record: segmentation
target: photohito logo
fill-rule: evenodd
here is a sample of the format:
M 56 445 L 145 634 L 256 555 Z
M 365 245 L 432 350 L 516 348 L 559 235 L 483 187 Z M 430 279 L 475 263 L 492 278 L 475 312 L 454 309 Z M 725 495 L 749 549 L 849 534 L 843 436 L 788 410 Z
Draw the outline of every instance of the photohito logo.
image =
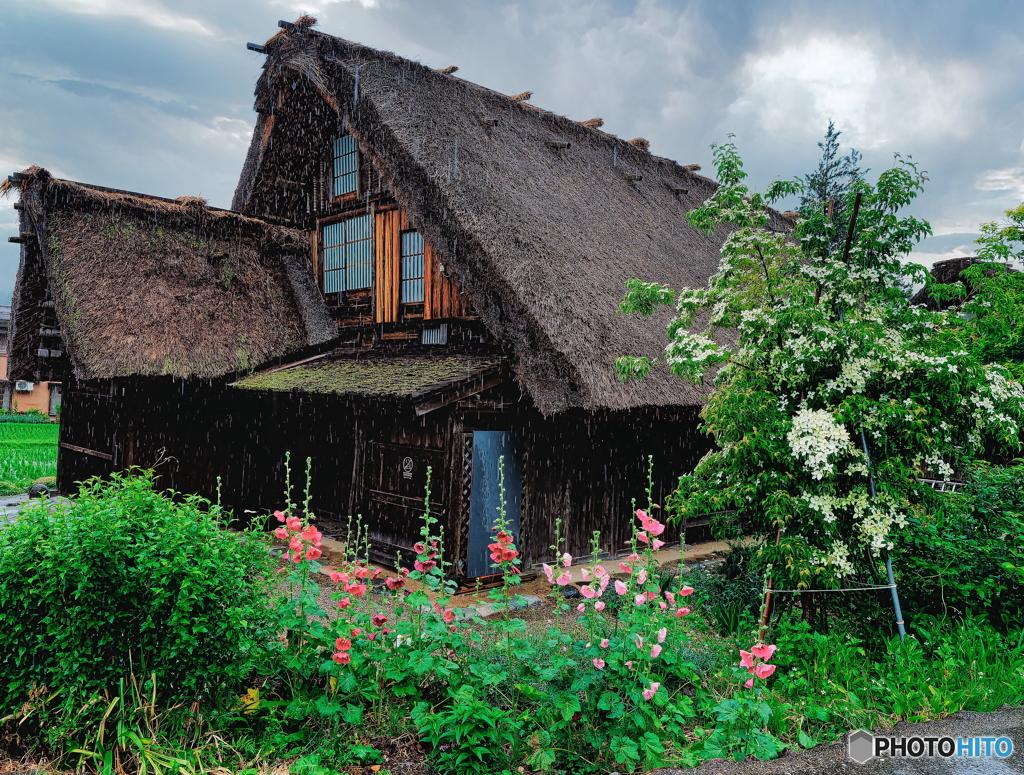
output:
M 976 737 L 962 738 L 940 737 L 877 737 L 863 730 L 857 730 L 848 735 L 848 746 L 849 758 L 861 765 L 874 757 L 886 756 L 904 758 L 978 758 L 993 757 L 1004 759 L 1012 755 L 1014 747 L 1013 741 L 1008 737 Z

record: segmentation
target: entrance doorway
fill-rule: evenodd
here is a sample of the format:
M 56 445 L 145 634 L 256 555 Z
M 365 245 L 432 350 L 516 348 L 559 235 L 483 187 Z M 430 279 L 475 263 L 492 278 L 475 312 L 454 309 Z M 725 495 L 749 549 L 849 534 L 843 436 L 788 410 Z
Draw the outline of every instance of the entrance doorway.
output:
M 493 574 L 498 571 L 493 566 L 487 545 L 494 542 L 493 527 L 498 518 L 501 504 L 501 474 L 504 474 L 504 505 L 507 524 L 517 543 L 520 539 L 522 495 L 522 440 L 520 434 L 512 431 L 472 431 L 472 470 L 468 548 L 465 575 L 470 578 Z

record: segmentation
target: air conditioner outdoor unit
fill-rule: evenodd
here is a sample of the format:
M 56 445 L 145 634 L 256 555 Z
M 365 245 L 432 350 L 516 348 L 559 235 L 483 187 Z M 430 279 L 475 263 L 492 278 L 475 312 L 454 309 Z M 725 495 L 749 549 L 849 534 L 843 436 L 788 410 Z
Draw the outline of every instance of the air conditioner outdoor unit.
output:
M 34 383 L 30 381 L 19 380 L 15 382 L 15 390 L 18 392 L 31 392 L 34 387 Z

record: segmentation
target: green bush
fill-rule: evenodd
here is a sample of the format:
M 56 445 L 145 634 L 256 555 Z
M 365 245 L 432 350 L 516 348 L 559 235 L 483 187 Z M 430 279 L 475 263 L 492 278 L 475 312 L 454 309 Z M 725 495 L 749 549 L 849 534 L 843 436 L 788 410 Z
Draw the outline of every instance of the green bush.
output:
M 48 423 L 49 419 L 38 410 L 31 410 L 25 413 L 13 412 L 0 412 L 0 423 L 24 423 L 33 424 Z
M 60 696 L 56 704 L 71 714 L 93 695 L 112 694 L 133 675 L 156 681 L 145 690 L 161 703 L 218 695 L 222 688 L 237 688 L 269 634 L 266 594 L 271 559 L 256 534 L 233 534 L 223 529 L 220 509 L 193 495 L 178 501 L 155 491 L 152 471 L 86 482 L 74 502 L 33 504 L 0 533 L 0 718 L 13 712 L 44 687 Z
M 979 463 L 969 472 L 968 487 L 957 493 L 936 494 L 932 508 L 923 511 L 904 531 L 893 553 L 904 610 L 908 615 L 964 616 L 969 613 L 983 613 L 994 623 L 1010 627 L 1024 627 L 1024 465 L 1000 466 Z

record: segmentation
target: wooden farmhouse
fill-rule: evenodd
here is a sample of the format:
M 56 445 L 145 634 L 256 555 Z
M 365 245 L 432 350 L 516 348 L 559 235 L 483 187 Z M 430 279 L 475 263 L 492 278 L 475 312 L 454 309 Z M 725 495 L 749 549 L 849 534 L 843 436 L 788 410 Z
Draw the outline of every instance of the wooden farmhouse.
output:
M 301 488 L 304 460 L 312 458 L 312 506 L 321 519 L 340 522 L 357 513 L 368 526 L 376 559 L 388 563 L 417 541 L 429 469 L 431 511 L 439 518 L 458 577 L 471 578 L 492 572 L 485 547 L 497 512 L 499 465 L 502 460 L 507 508 L 529 565 L 551 558 L 555 520 L 562 519 L 570 553 L 587 555 L 596 530 L 604 552 L 622 551 L 631 531 L 631 501 L 645 502 L 649 455 L 653 457 L 655 499 L 662 498 L 710 447 L 696 426 L 703 390 L 664 373 L 627 386 L 615 377 L 616 356 L 661 353 L 667 318 L 617 315 L 626 280 L 633 278 L 702 287 L 716 267 L 723 234 L 706 236 L 689 227 L 685 214 L 714 192 L 715 182 L 648 151 L 646 141 L 624 141 L 599 130 L 600 120 L 578 122 L 529 105 L 524 94 L 510 97 L 406 59 L 315 31 L 306 16 L 254 49 L 266 56 L 255 97 L 256 127 L 230 212 L 194 198 L 167 199 L 57 179 L 38 167 L 14 174 L 6 185 L 20 193 L 22 260 L 13 306 L 9 379 L 63 384 L 58 486 L 66 492 L 87 477 L 155 465 L 165 487 L 215 497 L 238 514 L 283 506 L 285 452 L 291 452 L 293 481 Z

